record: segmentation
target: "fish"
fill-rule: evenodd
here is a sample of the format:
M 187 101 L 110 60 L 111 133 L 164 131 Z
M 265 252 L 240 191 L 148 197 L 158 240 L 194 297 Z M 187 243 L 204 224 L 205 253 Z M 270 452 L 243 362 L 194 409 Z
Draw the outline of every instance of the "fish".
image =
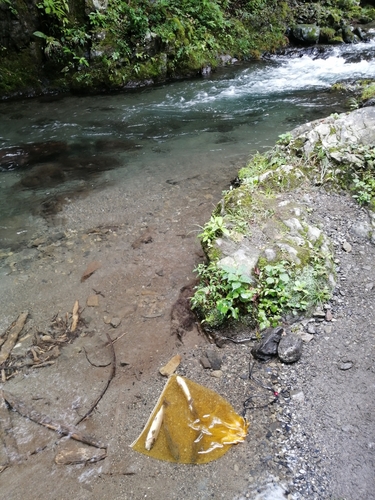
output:
M 196 413 L 194 408 L 193 401 L 191 394 L 186 382 L 185 381 L 182 377 L 178 376 L 177 375 L 176 380 L 177 384 L 179 385 L 183 392 L 187 400 L 190 411 L 194 414 Z
M 160 431 L 164 416 L 164 404 L 162 404 L 161 408 L 160 408 L 155 417 L 152 423 L 146 438 L 145 445 L 145 450 L 150 451 L 154 445 L 158 437 Z

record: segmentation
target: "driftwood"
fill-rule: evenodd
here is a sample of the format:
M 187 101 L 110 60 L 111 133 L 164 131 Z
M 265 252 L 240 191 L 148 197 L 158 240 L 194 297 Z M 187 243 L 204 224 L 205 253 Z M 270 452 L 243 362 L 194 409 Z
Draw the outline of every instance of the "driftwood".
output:
M 76 330 L 78 324 L 79 318 L 79 304 L 78 300 L 76 300 L 73 308 L 72 315 L 72 322 L 71 326 L 70 331 L 73 332 Z
M 112 380 L 115 376 L 116 368 L 116 357 L 114 348 L 112 340 L 108 333 L 106 333 L 107 338 L 110 346 L 112 355 L 111 370 L 107 381 L 103 389 L 91 407 L 76 423 L 76 425 L 80 424 L 84 420 L 89 417 L 103 397 L 110 384 Z
M 26 321 L 28 315 L 28 311 L 27 311 L 20 314 L 20 315 L 14 324 L 12 324 L 7 335 L 7 337 L 2 346 L 0 353 L 0 365 L 2 365 L 8 358 L 10 354 L 18 339 L 18 337 L 23 328 Z
M 52 421 L 52 419 L 45 415 L 39 413 L 35 410 L 31 408 L 27 408 L 23 402 L 8 392 L 4 391 L 0 391 L 0 398 L 3 398 L 8 405 L 22 416 L 34 422 L 57 432 L 62 435 L 65 435 L 74 440 L 87 444 L 96 448 L 101 448 L 106 449 L 106 446 L 81 432 L 73 426 L 66 425 L 61 423 Z
M 59 465 L 65 465 L 85 463 L 92 463 L 100 461 L 107 457 L 107 453 L 105 449 L 97 449 L 95 450 L 81 447 L 74 450 L 62 450 L 57 453 L 55 457 L 55 463 Z
M 12 463 L 19 461 L 20 457 L 16 441 L 14 436 L 10 413 L 9 412 L 5 401 L 0 392 L 0 441 L 2 441 L 6 454 L 6 463 L 0 463 L 0 472 Z

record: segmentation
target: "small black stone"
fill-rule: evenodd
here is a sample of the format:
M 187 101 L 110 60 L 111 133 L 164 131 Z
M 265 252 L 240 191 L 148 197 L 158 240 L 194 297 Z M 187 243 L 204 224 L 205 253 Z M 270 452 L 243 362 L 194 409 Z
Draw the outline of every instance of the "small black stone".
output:
M 271 328 L 266 330 L 261 341 L 253 347 L 251 351 L 253 356 L 257 359 L 264 361 L 268 360 L 272 357 L 277 355 L 277 348 L 284 330 L 282 327 L 277 327 L 275 328 Z

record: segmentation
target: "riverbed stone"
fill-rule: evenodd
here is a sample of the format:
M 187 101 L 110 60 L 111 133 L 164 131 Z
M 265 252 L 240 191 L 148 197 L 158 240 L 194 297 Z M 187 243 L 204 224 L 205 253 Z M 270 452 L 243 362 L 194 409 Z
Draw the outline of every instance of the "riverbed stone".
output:
M 277 355 L 278 344 L 279 344 L 282 335 L 284 332 L 284 328 L 280 327 L 266 329 L 265 331 L 262 340 L 253 347 L 251 351 L 252 355 L 257 359 L 264 361 L 268 360 Z
M 220 370 L 222 365 L 222 357 L 214 350 L 207 350 L 206 352 L 206 356 L 210 364 L 210 367 L 214 370 Z
M 281 361 L 285 363 L 291 363 L 295 362 L 299 360 L 302 354 L 302 349 L 303 343 L 301 339 L 297 335 L 293 334 L 289 334 L 284 337 L 282 337 L 278 345 L 277 353 Z
M 320 33 L 320 29 L 317 25 L 313 24 L 297 24 L 292 28 L 291 32 L 293 37 L 298 41 L 309 44 L 314 44 L 319 41 Z

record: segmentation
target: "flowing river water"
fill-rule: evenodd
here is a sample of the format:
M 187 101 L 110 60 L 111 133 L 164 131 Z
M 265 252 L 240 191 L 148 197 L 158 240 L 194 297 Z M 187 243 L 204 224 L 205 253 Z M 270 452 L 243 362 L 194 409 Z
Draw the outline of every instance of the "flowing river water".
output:
M 222 68 L 208 78 L 174 82 L 151 88 L 106 95 L 88 96 L 45 97 L 0 103 L 0 150 L 3 154 L 0 172 L 0 248 L 14 250 L 28 244 L 33 239 L 64 223 L 55 219 L 51 225 L 51 217 L 73 199 L 110 185 L 120 186 L 127 200 L 147 194 L 147 182 L 152 185 L 175 184 L 183 179 L 198 178 L 205 181 L 207 190 L 221 178 L 226 178 L 228 183 L 252 153 L 271 147 L 280 135 L 302 123 L 347 110 L 347 96 L 329 90 L 332 84 L 341 80 L 375 77 L 375 46 L 373 42 L 330 48 L 321 53 L 317 50 L 292 56 L 277 56 L 245 65 Z

